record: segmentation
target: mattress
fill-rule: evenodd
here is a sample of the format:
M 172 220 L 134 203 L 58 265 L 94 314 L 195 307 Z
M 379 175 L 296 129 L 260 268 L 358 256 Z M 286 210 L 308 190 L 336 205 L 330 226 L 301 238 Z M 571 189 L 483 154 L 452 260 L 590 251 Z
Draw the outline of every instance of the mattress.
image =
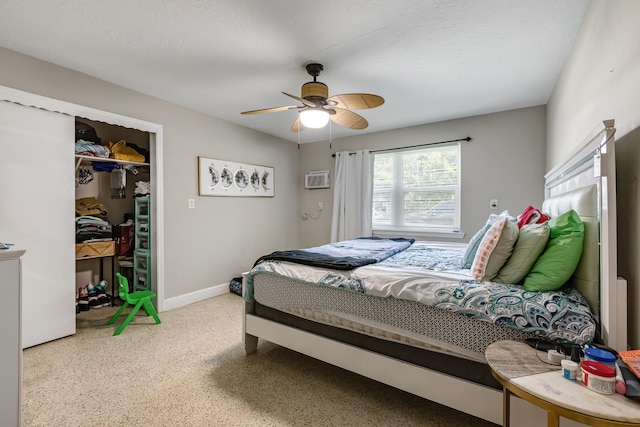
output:
M 428 306 L 418 302 L 405 300 L 392 297 L 384 298 L 324 286 L 320 286 L 267 272 L 260 272 L 253 275 L 253 295 L 257 303 L 301 318 L 382 339 L 415 347 L 443 353 L 472 360 L 484 362 L 484 351 L 490 343 L 501 340 L 523 340 L 527 338 L 534 338 L 535 334 L 480 321 L 444 310 Z

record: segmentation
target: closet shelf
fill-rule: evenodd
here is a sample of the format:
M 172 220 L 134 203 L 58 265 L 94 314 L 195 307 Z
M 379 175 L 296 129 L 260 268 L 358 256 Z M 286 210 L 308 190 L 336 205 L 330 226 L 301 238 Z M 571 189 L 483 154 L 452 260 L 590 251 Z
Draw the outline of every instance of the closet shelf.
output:
M 91 163 L 95 161 L 102 162 L 108 162 L 122 164 L 126 165 L 141 166 L 150 166 L 150 163 L 121 160 L 109 158 L 96 157 L 92 156 L 81 155 L 75 154 L 76 162 L 76 171 L 81 164 Z

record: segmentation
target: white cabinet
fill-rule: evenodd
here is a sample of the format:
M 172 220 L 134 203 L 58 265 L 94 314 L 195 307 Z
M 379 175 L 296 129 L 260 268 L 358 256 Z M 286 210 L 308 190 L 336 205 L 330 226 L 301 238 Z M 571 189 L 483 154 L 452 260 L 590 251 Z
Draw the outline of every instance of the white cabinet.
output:
M 75 303 L 75 218 L 74 148 L 75 128 L 74 117 L 8 102 L 0 102 L 0 240 L 30 249 L 22 259 L 22 344 L 24 348 L 73 334 L 76 326 Z
M 20 257 L 24 254 L 25 250 L 8 249 L 10 250 L 0 250 L 0 283 L 2 295 L 0 299 L 0 340 L 2 344 L 0 348 L 0 393 L 0 417 L 3 426 L 19 426 L 21 422 L 21 390 L 22 356 L 20 321 L 21 303 L 21 280 Z

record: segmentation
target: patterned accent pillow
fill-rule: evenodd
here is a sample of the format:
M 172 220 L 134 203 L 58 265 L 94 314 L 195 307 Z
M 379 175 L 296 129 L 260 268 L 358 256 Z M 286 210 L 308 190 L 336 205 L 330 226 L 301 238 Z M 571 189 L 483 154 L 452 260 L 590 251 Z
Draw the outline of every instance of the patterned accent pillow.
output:
M 538 224 L 525 224 L 520 228 L 519 235 L 512 254 L 493 281 L 495 282 L 509 284 L 518 284 L 522 282 L 546 247 L 550 235 L 549 227 L 546 221 Z
M 479 246 L 483 238 L 486 233 L 490 228 L 492 224 L 491 222 L 487 222 L 484 227 L 479 230 L 470 240 L 466 247 L 464 257 L 463 255 L 461 266 L 463 269 L 467 269 L 471 268 Z
M 472 265 L 479 246 L 484 236 L 494 222 L 503 217 L 507 217 L 510 221 L 516 221 L 516 218 L 510 216 L 509 211 L 505 210 L 499 214 L 491 214 L 488 218 L 485 224 L 470 240 L 465 250 L 465 253 L 462 259 L 461 268 L 464 269 L 470 269 Z
M 502 217 L 492 225 L 483 238 L 480 244 L 471 268 L 471 273 L 475 280 L 490 280 L 494 278 L 510 256 L 518 237 L 518 229 L 517 224 L 506 217 Z

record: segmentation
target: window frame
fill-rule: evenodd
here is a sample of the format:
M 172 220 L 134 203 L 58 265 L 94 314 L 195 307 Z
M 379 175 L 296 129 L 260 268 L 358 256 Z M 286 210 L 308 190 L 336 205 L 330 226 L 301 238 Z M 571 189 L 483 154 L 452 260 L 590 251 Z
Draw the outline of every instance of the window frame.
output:
M 396 236 L 399 234 L 420 237 L 444 237 L 463 238 L 465 234 L 460 232 L 461 216 L 461 154 L 462 150 L 460 141 L 455 143 L 435 144 L 403 149 L 382 150 L 372 153 L 374 157 L 373 161 L 374 165 L 372 191 L 373 195 L 378 192 L 388 192 L 388 189 L 375 189 L 376 163 L 376 156 L 383 154 L 387 155 L 392 154 L 393 170 L 393 180 L 391 186 L 391 223 L 382 224 L 374 219 L 374 206 L 372 202 L 372 227 L 374 235 L 382 237 Z M 418 187 L 407 187 L 403 185 L 403 155 L 437 150 L 445 148 L 450 150 L 452 146 L 457 152 L 457 183 L 452 185 L 429 185 Z M 406 224 L 404 216 L 404 197 L 406 193 L 420 191 L 435 191 L 444 189 L 449 190 L 453 189 L 454 197 L 454 212 L 453 225 L 423 225 L 412 223 Z

